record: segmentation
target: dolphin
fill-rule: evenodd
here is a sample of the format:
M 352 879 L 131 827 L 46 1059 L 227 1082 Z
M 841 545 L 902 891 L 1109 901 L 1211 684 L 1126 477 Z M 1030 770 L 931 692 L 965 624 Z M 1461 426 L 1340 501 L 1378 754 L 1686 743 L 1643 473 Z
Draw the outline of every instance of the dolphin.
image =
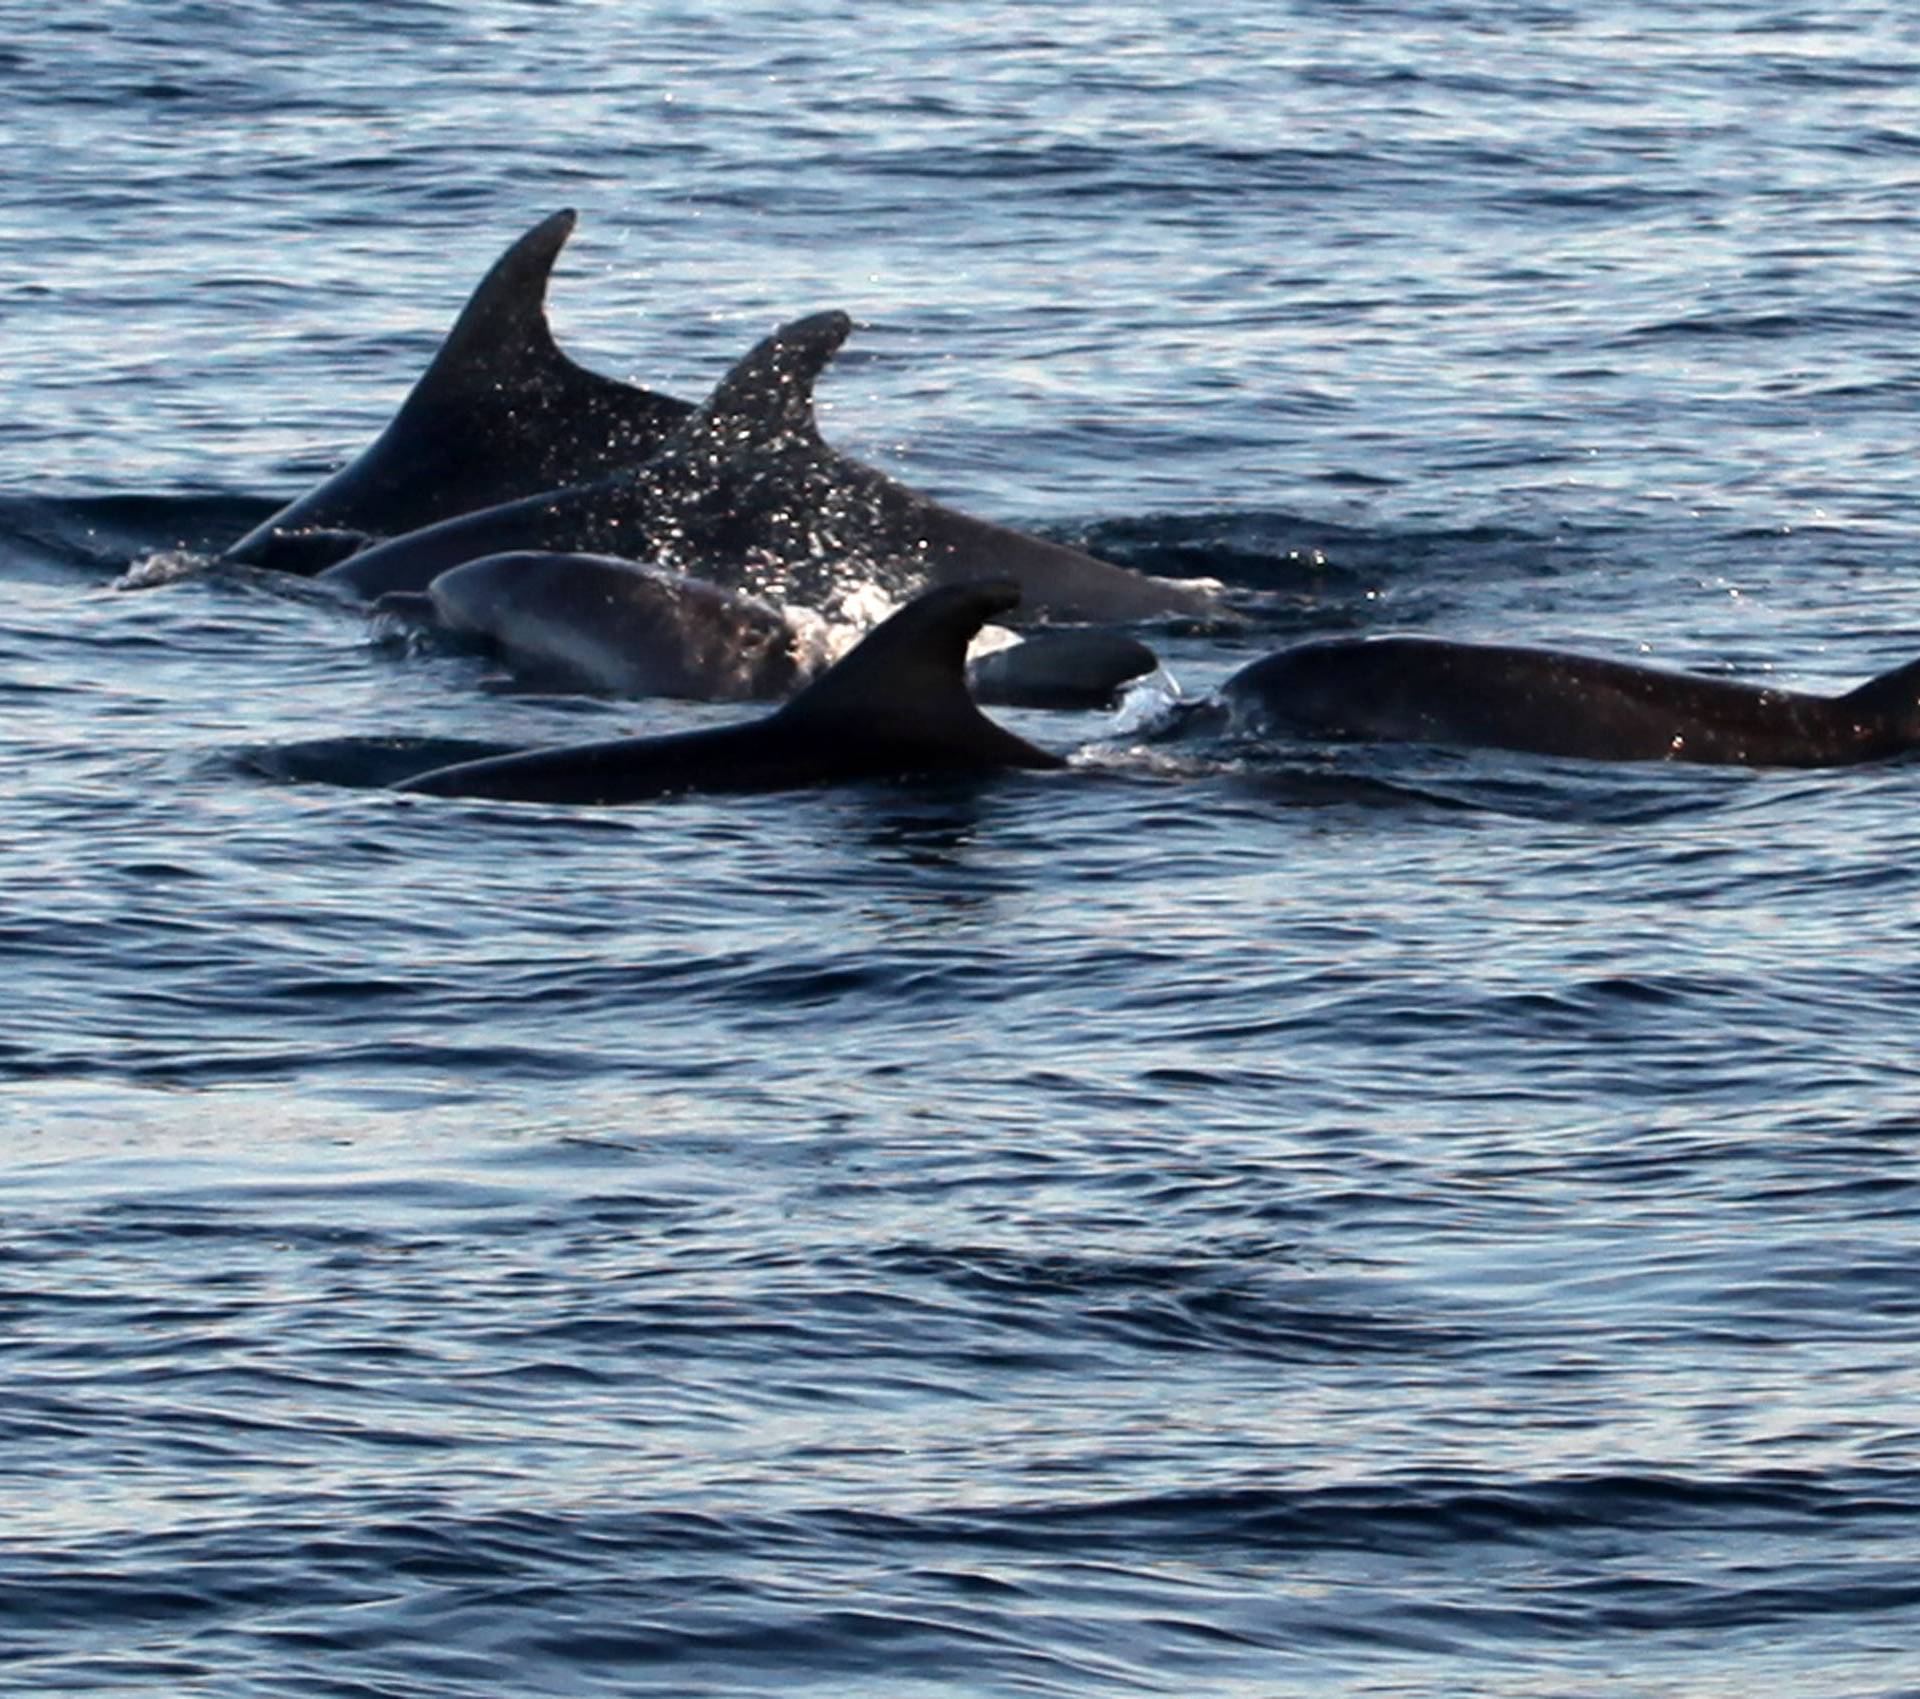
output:
M 968 661 L 968 683 L 976 702 L 1026 708 L 1068 710 L 1104 710 L 1114 707 L 1126 685 L 1159 669 L 1159 658 L 1149 646 L 1128 634 L 1091 630 L 1036 631 L 1013 645 L 988 652 Z
M 439 573 L 422 596 L 392 591 L 375 602 L 375 610 L 434 625 L 450 634 L 487 643 L 519 674 L 592 694 L 626 697 L 664 696 L 709 701 L 767 700 L 790 695 L 805 679 L 799 632 L 783 612 L 761 599 L 654 566 L 609 556 L 521 551 L 483 557 Z
M 1232 727 L 1257 733 L 1325 739 L 1443 743 L 1603 760 L 1807 767 L 1847 765 L 1889 757 L 1920 746 L 1920 660 L 1887 672 L 1842 695 L 1827 697 L 1553 650 L 1396 636 L 1313 641 L 1269 655 L 1233 674 L 1216 693 Z
M 568 208 L 543 220 L 510 246 L 481 282 L 428 367 L 379 437 L 348 464 L 256 527 L 227 550 L 223 561 L 311 575 L 372 540 L 408 532 L 470 509 L 589 480 L 642 459 L 692 410 L 691 404 L 595 374 L 574 363 L 557 347 L 546 319 L 545 298 L 550 272 L 577 219 Z
M 229 758 L 238 769 L 257 777 L 291 783 L 318 783 L 357 788 L 387 788 L 405 778 L 457 762 L 513 752 L 519 746 L 501 742 L 443 737 L 352 735 L 315 738 L 289 744 L 259 744 L 239 747 Z
M 619 697 L 665 696 L 707 701 L 770 700 L 790 696 L 820 667 L 820 637 L 771 603 L 666 569 L 610 556 L 520 551 L 471 560 L 438 575 L 423 594 L 389 591 L 374 604 L 374 612 L 490 646 L 520 678 L 552 688 Z M 1149 647 L 1125 633 L 1075 630 L 1041 633 L 969 660 L 966 675 L 976 702 L 1053 709 L 1105 709 L 1113 704 L 1128 681 L 1156 670 L 1159 660 Z
M 1004 581 L 947 586 L 925 593 L 880 625 L 847 655 L 778 710 L 758 720 L 658 737 L 623 739 L 463 762 L 415 776 L 394 787 L 402 793 L 613 806 L 680 792 L 746 792 L 911 775 L 982 773 L 1005 768 L 1051 769 L 1066 763 L 982 717 L 967 690 L 963 668 L 967 646 L 986 620 L 1017 605 L 1018 586 Z
M 464 514 L 368 549 L 322 574 L 331 587 L 369 600 L 391 591 L 422 591 L 438 573 L 472 558 L 512 550 L 585 551 L 649 560 L 788 602 L 818 605 L 853 579 L 872 582 L 893 595 L 992 575 L 1018 584 L 1025 610 L 1041 619 L 1122 621 L 1218 613 L 1211 594 L 1200 586 L 1152 578 L 1067 547 L 960 514 L 829 448 L 819 435 L 812 402 L 815 382 L 851 331 L 846 314 L 827 311 L 784 325 L 738 362 L 702 406 L 669 434 L 649 461 L 596 481 Z

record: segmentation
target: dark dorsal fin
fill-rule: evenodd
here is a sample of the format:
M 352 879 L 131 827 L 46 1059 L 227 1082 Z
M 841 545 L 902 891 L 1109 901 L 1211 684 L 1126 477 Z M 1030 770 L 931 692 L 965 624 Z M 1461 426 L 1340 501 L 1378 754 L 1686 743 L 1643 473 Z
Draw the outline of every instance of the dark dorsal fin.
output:
M 785 725 L 804 728 L 811 737 L 840 737 L 915 746 L 949 764 L 1049 768 L 1064 765 L 1062 759 L 1027 742 L 982 716 L 967 687 L 965 665 L 967 648 L 986 620 L 1018 605 L 1019 589 L 1012 581 L 992 580 L 945 586 L 921 595 L 868 634 L 852 651 L 780 710 L 776 718 Z
M 689 429 L 701 439 L 731 447 L 812 445 L 818 442 L 812 388 L 850 333 L 853 323 L 844 312 L 828 311 L 790 322 L 759 343 L 733 367 L 689 423 Z
M 507 249 L 479 284 L 409 399 L 417 399 L 437 389 L 469 388 L 494 382 L 502 371 L 553 362 L 567 363 L 552 337 L 545 310 L 546 293 L 553 265 L 576 225 L 575 210 L 563 209 L 542 220 Z
M 1853 714 L 1891 717 L 1903 725 L 1913 722 L 1920 714 L 1920 661 L 1914 661 L 1877 676 L 1837 699 L 1840 706 Z

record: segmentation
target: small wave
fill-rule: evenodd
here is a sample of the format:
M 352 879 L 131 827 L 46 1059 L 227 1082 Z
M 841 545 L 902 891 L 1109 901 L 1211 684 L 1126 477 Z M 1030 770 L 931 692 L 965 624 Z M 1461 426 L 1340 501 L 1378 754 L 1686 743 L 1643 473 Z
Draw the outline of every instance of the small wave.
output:
M 1147 702 L 1147 718 L 1129 734 L 1140 741 L 1130 746 L 1117 737 L 1079 758 L 1106 770 L 1174 774 L 1188 780 L 1206 779 L 1242 798 L 1294 806 L 1419 807 L 1453 813 L 1485 813 L 1599 825 L 1645 824 L 1734 804 L 1768 776 L 1750 769 L 1674 764 L 1587 761 L 1424 744 L 1322 743 L 1252 737 L 1225 729 L 1209 698 Z
M 245 745 L 223 758 L 241 772 L 282 783 L 332 785 L 353 788 L 383 788 L 444 766 L 509 753 L 517 746 L 508 743 L 444 737 L 341 736 L 292 743 Z
M 122 571 L 143 555 L 168 554 L 207 559 L 273 511 L 273 502 L 239 495 L 130 495 L 0 498 L 0 561 L 11 559 L 91 571 Z
M 1765 1469 L 1742 1477 L 1699 1477 L 1651 1468 L 1538 1479 L 1413 1472 L 1358 1484 L 1310 1487 L 1229 1484 L 1083 1501 L 1039 1501 L 955 1520 L 930 1515 L 918 1531 L 922 1538 L 966 1537 L 1024 1547 L 1073 1541 L 1089 1552 L 1167 1552 L 1181 1548 L 1431 1550 L 1436 1540 L 1559 1544 L 1583 1534 L 1706 1528 L 1720 1535 L 1808 1533 L 1828 1524 L 1858 1526 L 1867 1515 L 1893 1526 L 1920 1510 L 1910 1477 L 1823 1477 Z
M 1224 1256 L 1114 1256 L 907 1244 L 877 1253 L 876 1262 L 888 1276 L 933 1279 L 954 1297 L 981 1303 L 1001 1328 L 1020 1317 L 1065 1348 L 1082 1349 L 1096 1340 L 1157 1353 L 1223 1352 L 1238 1358 L 1290 1362 L 1343 1361 L 1379 1356 L 1429 1361 L 1472 1343 L 1471 1333 L 1395 1314 L 1388 1307 L 1356 1303 L 1357 1290 L 1299 1270 L 1286 1246 L 1262 1251 L 1237 1244 Z
M 113 588 L 122 591 L 136 591 L 162 587 L 196 575 L 212 564 L 211 557 L 188 550 L 160 550 L 138 557 L 113 583 Z
M 1911 335 L 1916 323 L 1912 312 L 1866 307 L 1828 308 L 1792 312 L 1723 312 L 1701 313 L 1640 325 L 1612 339 L 1610 346 L 1630 346 L 1640 342 L 1711 338 L 1766 341 L 1786 340 L 1813 335 L 1836 335 L 1864 330 Z
M 1617 543 L 1609 530 L 1484 524 L 1438 528 L 1398 523 L 1342 524 L 1282 510 L 1240 509 L 1196 514 L 1155 514 L 1101 519 L 1083 527 L 1072 540 L 1096 555 L 1156 576 L 1215 579 L 1225 586 L 1230 600 L 1267 632 L 1330 632 L 1374 626 L 1382 594 L 1394 595 L 1398 623 L 1420 625 L 1430 616 L 1420 593 L 1450 590 L 1464 580 L 1555 578 L 1593 563 Z
M 1270 629 L 1338 629 L 1369 622 L 1368 600 L 1387 584 L 1397 587 L 1460 574 L 1526 576 L 1563 571 L 1570 551 L 1603 545 L 1600 537 L 1586 544 L 1562 527 L 1550 532 L 1490 525 L 1434 529 L 1335 523 L 1283 510 L 1236 509 L 1197 513 L 1102 516 L 1049 530 L 1099 557 L 1160 577 L 1215 581 Z M 124 589 L 163 584 L 206 568 L 226 546 L 273 510 L 267 500 L 239 495 L 130 494 L 93 497 L 17 497 L 0 499 L 0 568 L 15 563 L 121 574 Z M 822 562 L 789 583 L 759 582 L 744 573 L 741 587 L 818 611 L 830 628 L 829 650 L 883 619 L 907 586 L 880 581 L 864 562 Z

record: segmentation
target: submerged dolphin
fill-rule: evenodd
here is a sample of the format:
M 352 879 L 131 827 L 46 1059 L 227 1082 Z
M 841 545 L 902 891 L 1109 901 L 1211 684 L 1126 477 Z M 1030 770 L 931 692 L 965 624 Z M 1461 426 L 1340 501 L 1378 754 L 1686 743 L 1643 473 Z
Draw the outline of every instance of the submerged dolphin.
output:
M 1018 589 L 1009 582 L 942 587 L 918 598 L 868 635 L 855 649 L 776 712 L 759 720 L 668 736 L 616 740 L 460 763 L 423 774 L 395 788 L 438 795 L 603 805 L 633 802 L 682 791 L 741 792 L 793 788 L 826 781 L 1064 766 L 1064 761 L 983 718 L 968 692 L 963 669 L 967 645 L 986 620 L 1017 605 Z
M 239 540 L 222 557 L 231 562 L 311 574 L 333 563 L 371 539 L 398 535 L 474 508 L 585 481 L 645 458 L 692 409 L 689 403 L 597 375 L 570 361 L 556 345 L 545 316 L 545 296 L 551 268 L 576 223 L 575 212 L 565 209 L 542 221 L 510 247 L 483 279 L 427 369 L 378 438 L 352 461 Z
M 800 688 L 817 665 L 814 644 L 790 616 L 761 599 L 665 569 L 609 556 L 521 551 L 468 561 L 435 577 L 424 595 L 395 591 L 379 598 L 374 610 L 486 643 L 523 679 L 557 688 L 624 697 L 663 696 L 716 701 L 778 699 Z M 1043 633 L 968 662 L 968 683 L 977 701 L 1029 707 L 1101 709 L 1112 705 L 1125 684 L 1159 666 L 1153 651 L 1129 635 L 1095 631 Z
M 1605 760 L 1667 760 L 1759 766 L 1830 766 L 1876 760 L 1920 747 L 1920 662 L 1909 663 L 1836 697 L 1825 697 L 1556 651 L 1404 637 L 1314 641 L 1267 656 L 1233 675 L 1216 694 L 1234 725 L 1254 732 L 1328 739 L 1446 743 Z
M 1217 611 L 1202 587 L 1156 579 L 1071 549 L 960 514 L 831 449 L 817 433 L 813 384 L 850 333 L 851 320 L 835 311 L 792 322 L 755 347 L 645 464 L 590 484 L 469 513 L 369 549 L 324 573 L 325 582 L 368 600 L 391 591 L 422 591 L 437 574 L 468 559 L 509 550 L 585 551 L 645 559 L 785 600 L 816 606 L 852 577 L 872 581 L 894 594 L 991 575 L 1018 583 L 1024 609 L 1041 618 L 1121 621 Z

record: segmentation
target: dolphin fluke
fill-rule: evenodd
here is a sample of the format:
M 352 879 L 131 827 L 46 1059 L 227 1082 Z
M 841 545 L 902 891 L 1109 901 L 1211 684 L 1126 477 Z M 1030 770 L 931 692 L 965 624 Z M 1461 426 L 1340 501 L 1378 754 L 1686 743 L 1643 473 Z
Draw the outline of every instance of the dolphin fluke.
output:
M 965 680 L 965 649 L 986 620 L 1017 605 L 1018 588 L 1005 581 L 945 586 L 920 597 L 872 632 L 842 660 L 778 711 L 760 720 L 674 736 L 612 741 L 462 763 L 407 780 L 399 790 L 441 795 L 604 805 L 632 802 L 681 791 L 732 792 L 778 790 L 836 780 L 983 772 L 1003 768 L 1055 769 L 1065 762 L 987 720 L 972 702 Z

